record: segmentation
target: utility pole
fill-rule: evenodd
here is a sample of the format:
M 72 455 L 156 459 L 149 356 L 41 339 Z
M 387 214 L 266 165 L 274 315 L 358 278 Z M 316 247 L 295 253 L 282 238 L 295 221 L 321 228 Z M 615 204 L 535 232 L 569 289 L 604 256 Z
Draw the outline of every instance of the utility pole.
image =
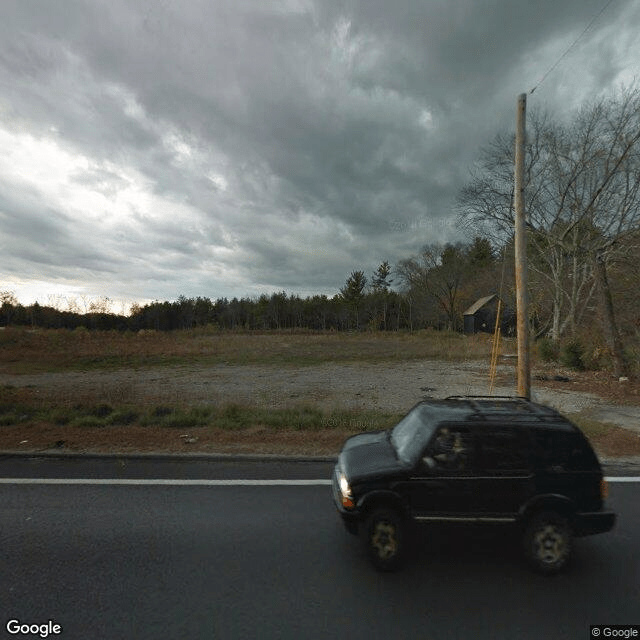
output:
M 514 187 L 515 228 L 515 264 L 516 286 L 517 320 L 517 352 L 518 356 L 517 371 L 517 392 L 519 396 L 530 399 L 531 376 L 530 369 L 527 276 L 526 233 L 524 191 L 524 168 L 526 131 L 525 127 L 526 109 L 526 93 L 518 95 L 515 148 Z

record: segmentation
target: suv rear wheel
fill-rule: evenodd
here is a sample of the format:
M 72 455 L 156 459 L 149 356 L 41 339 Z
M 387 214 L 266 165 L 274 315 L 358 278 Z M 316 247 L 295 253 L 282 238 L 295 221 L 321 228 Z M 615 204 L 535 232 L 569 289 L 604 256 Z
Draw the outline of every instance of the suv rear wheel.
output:
M 546 575 L 558 573 L 565 567 L 569 560 L 572 548 L 572 533 L 567 517 L 559 513 L 551 511 L 546 511 L 534 515 L 527 524 L 524 535 L 524 548 L 526 557 L 536 570 Z
M 377 508 L 367 518 L 362 529 L 363 541 L 370 559 L 376 568 L 382 571 L 391 571 L 399 569 L 404 558 L 405 544 L 405 529 L 403 519 L 395 510 L 388 508 Z

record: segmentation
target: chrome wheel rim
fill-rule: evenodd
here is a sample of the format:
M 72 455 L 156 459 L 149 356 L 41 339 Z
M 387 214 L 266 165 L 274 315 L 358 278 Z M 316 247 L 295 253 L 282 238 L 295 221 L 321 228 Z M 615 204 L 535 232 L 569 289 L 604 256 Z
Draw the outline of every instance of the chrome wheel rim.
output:
M 567 546 L 566 538 L 562 531 L 557 525 L 551 524 L 546 524 L 540 528 L 536 532 L 533 539 L 536 557 L 545 564 L 553 564 L 561 561 L 566 552 Z
M 377 556 L 381 559 L 388 559 L 394 556 L 397 552 L 398 544 L 395 526 L 390 522 L 381 520 L 375 522 L 371 536 L 371 544 Z

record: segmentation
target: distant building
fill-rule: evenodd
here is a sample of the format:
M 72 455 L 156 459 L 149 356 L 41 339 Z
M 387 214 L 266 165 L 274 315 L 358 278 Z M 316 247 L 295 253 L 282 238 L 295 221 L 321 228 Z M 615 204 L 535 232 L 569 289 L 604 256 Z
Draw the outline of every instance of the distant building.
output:
M 473 334 L 481 332 L 493 333 L 495 329 L 497 309 L 499 298 L 496 293 L 479 299 L 475 302 L 463 313 L 464 321 L 464 332 L 467 334 Z M 503 335 L 509 335 L 513 334 L 515 327 L 513 311 L 506 310 L 503 303 L 501 311 L 501 317 L 500 324 Z

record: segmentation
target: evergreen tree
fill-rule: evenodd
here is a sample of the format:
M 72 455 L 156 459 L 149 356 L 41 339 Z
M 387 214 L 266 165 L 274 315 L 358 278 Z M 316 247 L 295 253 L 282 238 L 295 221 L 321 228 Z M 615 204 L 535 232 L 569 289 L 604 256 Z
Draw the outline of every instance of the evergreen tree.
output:
M 387 293 L 393 281 L 390 277 L 391 273 L 391 268 L 388 261 L 384 261 L 377 269 L 372 278 L 372 289 L 374 293 L 383 292 Z
M 359 329 L 359 309 L 365 294 L 364 293 L 366 287 L 367 281 L 363 271 L 353 271 L 347 279 L 345 286 L 341 288 L 340 293 L 341 297 L 344 301 L 354 312 L 356 329 Z
M 376 327 L 386 330 L 387 326 L 387 318 L 388 300 L 390 291 L 390 287 L 393 280 L 391 277 L 391 268 L 388 261 L 384 261 L 373 274 L 371 287 L 374 299 L 375 307 L 373 312 L 374 316 L 373 321 Z

